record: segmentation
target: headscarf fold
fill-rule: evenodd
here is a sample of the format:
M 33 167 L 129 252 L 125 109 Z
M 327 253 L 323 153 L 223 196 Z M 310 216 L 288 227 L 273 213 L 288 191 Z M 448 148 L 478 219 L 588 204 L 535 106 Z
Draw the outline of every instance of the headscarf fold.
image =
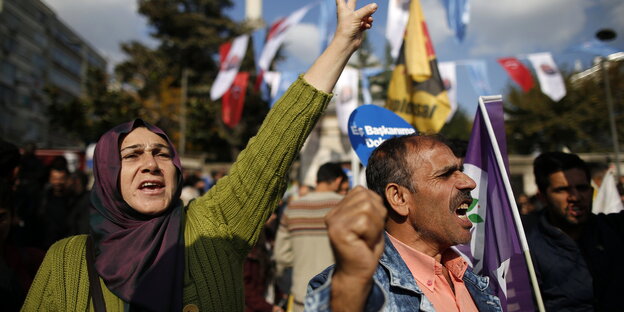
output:
M 182 186 L 182 168 L 179 156 L 172 143 L 162 130 L 140 119 L 137 119 L 117 126 L 102 135 L 96 146 L 94 156 L 94 183 L 91 199 L 94 209 L 91 219 L 91 229 L 96 252 L 95 265 L 97 271 L 104 281 L 109 290 L 129 304 L 131 310 L 181 311 L 182 306 L 183 276 L 184 268 L 184 245 L 182 232 L 183 222 L 183 206 L 179 197 Z M 173 163 L 177 169 L 177 186 L 169 207 L 160 215 L 150 216 L 140 213 L 129 206 L 122 197 L 119 182 L 121 166 L 120 144 L 124 136 L 137 127 L 144 127 L 165 139 L 171 150 Z

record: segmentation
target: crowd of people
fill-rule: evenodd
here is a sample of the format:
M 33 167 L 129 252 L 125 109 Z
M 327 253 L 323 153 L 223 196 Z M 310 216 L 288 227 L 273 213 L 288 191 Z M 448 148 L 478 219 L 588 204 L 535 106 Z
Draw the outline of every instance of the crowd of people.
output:
M 88 175 L 79 170 L 71 171 L 62 156 L 45 165 L 37 158 L 32 147 L 19 148 L 0 140 L 0 302 L 3 311 L 238 311 L 502 311 L 501 301 L 495 296 L 487 278 L 478 275 L 452 246 L 470 242 L 472 224 L 467 215 L 476 183 L 463 172 L 462 145 L 437 135 L 408 135 L 386 140 L 371 154 L 366 171 L 367 188 L 358 186 L 349 191 L 349 179 L 340 163 L 327 163 L 319 167 L 315 186 L 300 187 L 295 199 L 284 198 L 289 170 L 305 140 L 331 99 L 331 92 L 349 58 L 361 46 L 363 33 L 372 26 L 376 3 L 356 9 L 356 0 L 337 0 L 337 28 L 333 40 L 308 71 L 299 78 L 269 112 L 258 132 L 227 172 L 218 172 L 209 181 L 194 173 L 185 174 L 175 146 L 161 129 L 139 118 L 117 126 L 102 135 L 94 151 L 92 187 Z M 624 247 L 624 213 L 592 214 L 593 191 L 589 166 L 575 154 L 548 151 L 535 158 L 534 171 L 539 192 L 532 199 L 526 196 L 518 199 L 523 215 L 535 217 L 524 225 L 547 311 L 618 311 L 617 284 L 624 274 L 618 263 Z

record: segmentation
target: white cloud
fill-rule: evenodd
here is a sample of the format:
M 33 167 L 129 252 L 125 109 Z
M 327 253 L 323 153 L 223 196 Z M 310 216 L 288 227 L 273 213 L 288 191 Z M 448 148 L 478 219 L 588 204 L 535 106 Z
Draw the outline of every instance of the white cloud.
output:
M 587 1 L 579 0 L 527 0 L 523 1 L 509 0 L 490 1 L 486 0 L 477 0 L 472 3 L 470 28 L 468 35 L 475 44 L 470 54 L 476 56 L 494 54 L 500 55 L 536 52 L 536 50 L 542 50 L 559 51 L 584 28 L 587 18 L 585 12 Z
M 283 44 L 284 50 L 287 57 L 284 64 L 279 68 L 286 67 L 287 70 L 304 70 L 312 64 L 312 63 L 320 53 L 319 36 L 318 28 L 313 24 L 299 23 L 287 32 L 285 40 Z M 305 67 L 303 68 L 295 68 L 297 67 Z
M 125 0 L 43 0 L 62 20 L 95 48 L 106 58 L 111 66 L 126 58 L 119 48 L 120 43 L 132 40 L 137 40 L 154 47 L 157 42 L 149 37 L 146 19 L 137 13 L 137 2 Z
M 434 42 L 434 46 L 454 36 L 453 32 L 449 29 L 446 14 L 446 10 L 442 4 L 442 1 L 436 0 L 431 0 L 427 1 L 422 1 L 421 3 L 423 11 L 429 32 L 430 36 Z

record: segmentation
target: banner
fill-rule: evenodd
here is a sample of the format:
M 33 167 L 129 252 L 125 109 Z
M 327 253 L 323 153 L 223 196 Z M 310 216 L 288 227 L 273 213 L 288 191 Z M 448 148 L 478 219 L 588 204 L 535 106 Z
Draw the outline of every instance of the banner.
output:
M 514 81 L 521 87 L 524 92 L 528 92 L 529 90 L 533 88 L 534 84 L 532 76 L 528 68 L 515 57 L 509 57 L 507 58 L 501 58 L 496 61 L 505 69 L 505 70 Z
M 353 110 L 355 110 L 358 106 L 358 94 L 359 70 L 352 67 L 347 66 L 341 74 L 334 88 L 334 95 L 336 110 L 336 114 L 339 127 L 342 133 L 347 134 L 348 119 Z
M 276 83 L 271 86 L 271 96 L 270 107 L 272 108 L 276 101 L 285 93 L 292 83 L 296 81 L 298 77 L 298 72 L 293 72 L 288 71 L 284 72 L 279 72 Z
M 470 18 L 470 4 L 469 0 L 443 0 L 443 3 L 446 9 L 447 13 L 447 19 L 449 27 L 455 34 L 456 39 L 460 42 L 462 42 L 465 35 L 466 28 L 469 22 Z
M 471 61 L 465 64 L 467 67 L 470 81 L 472 86 L 476 93 L 480 96 L 491 95 L 492 93 L 488 78 L 487 71 L 486 63 L 483 61 Z
M 592 213 L 596 214 L 603 213 L 607 214 L 612 213 L 616 213 L 624 210 L 624 206 L 623 204 L 615 182 L 616 178 L 614 173 L 614 169 L 609 169 L 605 174 L 599 187 L 597 187 L 592 179 L 592 185 L 595 189 L 597 191 L 592 204 Z
M 409 16 L 410 0 L 388 0 L 388 9 L 386 30 L 386 34 L 385 36 L 390 45 L 390 53 L 393 60 L 397 60 L 402 45 L 405 31 Z
M 363 103 L 366 104 L 373 104 L 372 96 L 370 92 L 370 88 L 369 77 L 378 75 L 384 71 L 384 69 L 380 67 L 374 67 L 372 68 L 366 68 L 360 69 L 360 73 Z
M 233 42 L 226 43 L 220 46 L 220 70 L 210 90 L 210 98 L 214 101 L 220 98 L 231 86 L 239 70 L 241 64 L 246 52 L 249 38 L 249 35 L 241 35 L 233 40 Z
M 374 105 L 364 105 L 355 109 L 349 117 L 348 124 L 348 132 L 351 145 L 363 165 L 367 166 L 368 160 L 374 149 L 384 141 L 393 137 L 411 134 L 417 132 L 412 126 L 396 114 L 384 108 Z
M 391 78 L 388 89 L 386 107 L 399 115 L 422 132 L 433 133 L 437 132 L 442 128 L 451 109 L 450 104 L 439 73 L 433 45 L 429 36 L 419 0 L 412 0 L 410 6 L 410 14 L 405 34 L 404 43 Z
M 318 27 L 319 31 L 320 45 L 320 51 L 324 51 L 326 48 L 330 39 L 334 35 L 331 34 L 329 29 L 330 21 L 333 21 L 335 19 L 336 11 L 336 5 L 335 0 L 320 0 L 320 9 Z
M 448 96 L 450 105 L 451 106 L 451 110 L 445 122 L 449 122 L 452 118 L 457 109 L 457 85 L 456 70 L 456 66 L 455 62 L 439 62 L 438 66 L 443 83 Z
M 294 25 L 298 24 L 312 6 L 317 4 L 313 3 L 302 8 L 294 12 L 286 18 L 282 18 L 271 24 L 267 37 L 265 45 L 258 61 L 258 65 L 262 71 L 267 71 L 280 46 L 285 38 L 286 31 Z
M 233 128 L 239 123 L 241 119 L 249 76 L 249 72 L 239 72 L 236 76 L 232 85 L 228 91 L 223 95 L 222 102 L 222 120 L 228 127 Z
M 470 248 L 464 245 L 458 247 L 472 262 L 474 270 L 479 274 L 490 277 L 491 284 L 500 300 L 505 311 L 534 311 L 531 286 L 517 226 L 514 220 L 511 199 L 514 195 L 507 192 L 512 188 L 505 186 L 509 182 L 507 176 L 508 169 L 502 99 L 500 96 L 482 97 L 484 104 L 478 107 L 464 162 L 465 173 L 477 183 L 477 187 L 471 192 L 473 202 L 468 211 L 468 217 L 474 224 Z M 491 127 L 492 133 L 488 129 L 487 119 Z M 486 107 L 485 113 L 481 107 Z M 486 113 L 488 118 L 483 117 Z
M 556 102 L 562 99 L 566 94 L 566 90 L 564 81 L 550 53 L 548 51 L 543 53 L 537 53 L 528 55 L 528 58 L 532 64 L 535 71 L 536 71 L 541 91 Z

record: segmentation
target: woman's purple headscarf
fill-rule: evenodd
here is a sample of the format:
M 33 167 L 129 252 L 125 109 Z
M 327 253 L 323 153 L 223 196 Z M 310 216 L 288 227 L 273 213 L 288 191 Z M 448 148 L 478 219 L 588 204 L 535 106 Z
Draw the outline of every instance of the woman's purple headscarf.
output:
M 183 214 L 183 207 L 179 197 L 182 186 L 182 169 L 179 157 L 172 143 L 162 130 L 139 119 L 116 126 L 102 136 L 95 147 L 94 162 L 94 174 L 95 180 L 91 197 L 92 203 L 96 212 L 92 213 L 91 226 L 96 253 L 95 266 L 98 273 L 104 280 L 109 290 L 131 305 L 131 311 L 135 308 L 161 311 L 170 310 L 180 311 L 182 307 L 183 275 L 184 269 L 184 245 L 182 232 Z M 144 127 L 164 138 L 172 151 L 172 162 L 178 170 L 178 184 L 170 205 L 165 212 L 157 216 L 150 216 L 139 213 L 129 206 L 122 197 L 119 185 L 119 178 L 121 167 L 120 144 L 124 136 L 137 127 Z

